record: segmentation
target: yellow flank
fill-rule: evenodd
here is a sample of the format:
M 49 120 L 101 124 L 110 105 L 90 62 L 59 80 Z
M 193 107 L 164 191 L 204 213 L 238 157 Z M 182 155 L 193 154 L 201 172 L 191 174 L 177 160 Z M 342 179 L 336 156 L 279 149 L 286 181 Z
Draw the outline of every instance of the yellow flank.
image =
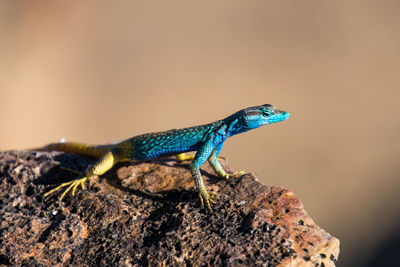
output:
M 190 155 L 188 155 L 185 153 L 181 153 L 175 156 L 175 157 L 178 162 L 189 161 L 190 161 L 194 160 L 195 156 L 194 154 Z M 217 158 L 220 160 L 226 161 L 226 158 L 224 157 L 218 156 Z
M 181 162 L 184 161 L 192 160 L 194 159 L 194 155 L 188 155 L 185 153 L 181 153 L 175 156 L 177 161 Z

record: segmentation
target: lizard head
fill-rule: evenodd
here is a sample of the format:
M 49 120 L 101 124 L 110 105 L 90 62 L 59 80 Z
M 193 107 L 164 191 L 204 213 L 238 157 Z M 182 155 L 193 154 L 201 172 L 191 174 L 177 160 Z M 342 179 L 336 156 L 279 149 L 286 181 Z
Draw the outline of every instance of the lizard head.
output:
M 236 134 L 260 127 L 264 125 L 270 124 L 288 119 L 290 114 L 288 112 L 276 109 L 275 107 L 269 104 L 259 106 L 251 107 L 242 110 L 229 117 L 228 116 L 230 123 L 228 132 L 232 135 Z
M 244 109 L 242 117 L 244 123 L 249 130 L 257 128 L 264 125 L 273 123 L 285 120 L 289 117 L 289 113 L 285 111 L 278 110 L 273 106 L 269 104 L 265 104 L 260 106 L 252 107 Z

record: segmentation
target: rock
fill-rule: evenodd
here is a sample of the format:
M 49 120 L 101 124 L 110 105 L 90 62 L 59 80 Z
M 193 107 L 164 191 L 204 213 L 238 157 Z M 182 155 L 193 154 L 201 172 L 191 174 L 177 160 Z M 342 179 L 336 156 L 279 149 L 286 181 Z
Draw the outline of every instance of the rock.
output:
M 265 186 L 259 182 L 254 174 L 247 174 L 237 179 L 222 180 L 216 177 L 207 163 L 201 170 L 208 189 L 217 192 L 220 197 L 212 212 L 202 209 L 187 166 L 177 163 L 172 157 L 149 162 L 120 164 L 100 178 L 96 177 L 89 180 L 89 190 L 78 190 L 74 197 L 68 194 L 62 202 L 58 202 L 59 192 L 46 198 L 42 195 L 58 184 L 72 179 L 77 174 L 64 170 L 60 166 L 82 171 L 93 161 L 81 156 L 56 152 L 9 151 L 0 153 L 0 265 L 118 265 L 127 266 L 138 265 L 163 266 L 167 265 L 180 266 L 216 265 L 235 266 L 261 265 L 266 266 L 334 266 L 339 254 L 339 241 L 317 226 L 304 210 L 302 204 L 291 191 L 278 186 Z M 223 162 L 224 167 L 229 171 L 229 167 Z

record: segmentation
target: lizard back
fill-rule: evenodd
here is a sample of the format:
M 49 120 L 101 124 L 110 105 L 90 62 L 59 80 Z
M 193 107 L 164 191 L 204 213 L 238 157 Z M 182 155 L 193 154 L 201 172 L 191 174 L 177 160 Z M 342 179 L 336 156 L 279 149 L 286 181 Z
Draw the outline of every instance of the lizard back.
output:
M 213 131 L 221 122 L 217 121 L 209 124 L 180 129 L 172 129 L 167 131 L 150 133 L 145 134 L 133 137 L 121 143 L 128 143 L 130 147 L 130 159 L 152 159 L 160 156 L 192 151 L 197 150 L 201 144 L 203 144 L 209 133 Z

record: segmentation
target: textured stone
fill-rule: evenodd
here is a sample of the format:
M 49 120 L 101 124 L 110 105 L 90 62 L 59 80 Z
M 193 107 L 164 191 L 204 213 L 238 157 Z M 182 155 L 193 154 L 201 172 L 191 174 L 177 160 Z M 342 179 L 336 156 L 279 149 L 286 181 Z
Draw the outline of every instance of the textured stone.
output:
M 247 174 L 240 178 L 225 180 L 217 178 L 207 164 L 201 169 L 208 189 L 218 192 L 220 198 L 211 213 L 201 208 L 187 167 L 170 158 L 140 163 L 120 164 L 100 178 L 93 178 L 88 182 L 90 190 L 79 190 L 74 197 L 68 195 L 63 202 L 56 201 L 59 194 L 45 198 L 43 194 L 57 184 L 74 178 L 74 174 L 59 168 L 64 167 L 82 170 L 93 161 L 84 157 L 69 154 L 19 151 L 0 152 L 0 264 L 33 265 L 138 265 L 171 265 L 175 266 L 208 265 L 246 266 L 250 265 L 277 266 L 334 266 L 339 254 L 339 241 L 317 226 L 304 210 L 302 204 L 292 192 L 281 187 L 262 185 L 253 174 Z M 225 169 L 231 169 L 223 162 Z

